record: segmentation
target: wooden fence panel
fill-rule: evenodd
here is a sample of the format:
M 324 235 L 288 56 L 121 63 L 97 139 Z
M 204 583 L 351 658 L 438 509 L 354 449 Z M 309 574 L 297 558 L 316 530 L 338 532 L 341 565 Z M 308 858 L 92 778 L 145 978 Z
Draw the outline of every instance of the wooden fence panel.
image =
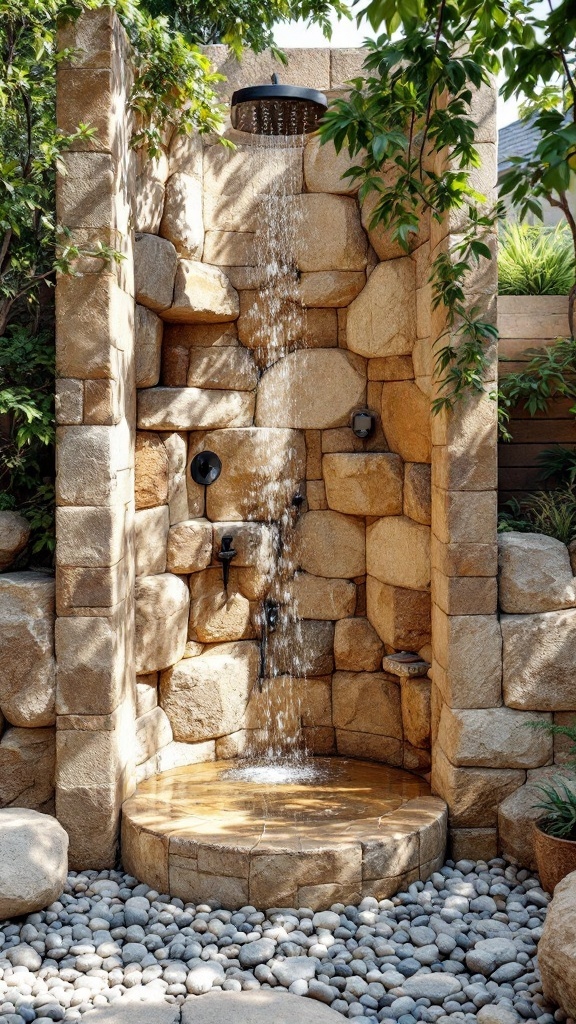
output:
M 499 498 L 501 503 L 513 496 L 519 497 L 542 486 L 537 459 L 541 452 L 557 444 L 576 448 L 576 419 L 568 413 L 572 402 L 563 398 L 553 402 L 546 414 L 539 413 L 533 418 L 523 410 L 515 411 L 509 425 L 514 441 L 499 444 Z M 498 300 L 499 355 L 501 360 L 499 368 L 501 378 L 506 373 L 523 369 L 530 356 L 526 354 L 526 349 L 543 348 L 558 338 L 568 336 L 568 299 L 562 296 L 500 296 Z

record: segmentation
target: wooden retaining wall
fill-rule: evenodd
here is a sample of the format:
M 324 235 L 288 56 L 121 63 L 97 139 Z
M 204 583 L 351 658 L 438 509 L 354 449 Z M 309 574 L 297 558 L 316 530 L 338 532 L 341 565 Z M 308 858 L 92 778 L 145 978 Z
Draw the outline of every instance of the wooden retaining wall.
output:
M 568 414 L 573 401 L 561 399 L 551 403 L 548 412 L 532 417 L 521 409 L 515 411 L 509 425 L 514 441 L 499 444 L 499 498 L 502 503 L 514 495 L 519 497 L 524 493 L 535 490 L 542 486 L 537 461 L 539 453 L 557 443 L 576 447 L 576 419 Z M 542 348 L 559 337 L 568 337 L 568 299 L 562 296 L 499 296 L 498 302 L 499 354 L 500 358 L 499 373 L 501 378 L 506 372 L 522 370 L 529 358 L 525 353 L 527 348 Z

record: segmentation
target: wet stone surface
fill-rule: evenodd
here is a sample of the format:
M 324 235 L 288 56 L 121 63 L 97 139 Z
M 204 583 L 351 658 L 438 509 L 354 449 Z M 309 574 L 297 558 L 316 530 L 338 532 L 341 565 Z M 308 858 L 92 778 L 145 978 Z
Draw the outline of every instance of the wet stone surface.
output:
M 535 876 L 500 859 L 489 862 L 450 861 L 426 882 L 417 882 L 390 900 L 364 899 L 359 907 L 336 905 L 314 914 L 311 910 L 287 908 L 262 912 L 251 906 L 230 912 L 214 903 L 194 906 L 149 889 L 134 878 L 116 871 L 70 873 L 65 894 L 45 911 L 0 924 L 0 1024 L 24 1024 L 79 1020 L 86 1011 L 128 999 L 179 1004 L 214 989 L 237 991 L 276 987 L 325 1004 L 346 1017 L 402 1024 L 444 1024 L 478 1020 L 478 1024 L 512 1024 L 534 1020 L 544 1024 L 565 1021 L 566 1015 L 544 1000 L 535 956 L 549 900 Z

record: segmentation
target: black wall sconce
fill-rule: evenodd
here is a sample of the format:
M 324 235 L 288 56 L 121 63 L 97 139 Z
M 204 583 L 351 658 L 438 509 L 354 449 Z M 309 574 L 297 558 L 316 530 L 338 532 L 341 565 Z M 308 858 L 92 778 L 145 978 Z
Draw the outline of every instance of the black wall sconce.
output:
M 352 430 L 355 436 L 361 439 L 366 439 L 373 433 L 375 426 L 375 415 L 368 409 L 364 408 L 355 412 L 352 417 Z
M 206 450 L 195 455 L 191 463 L 190 470 L 192 478 L 197 484 L 208 486 L 216 481 L 220 475 L 222 467 L 221 459 L 212 451 Z

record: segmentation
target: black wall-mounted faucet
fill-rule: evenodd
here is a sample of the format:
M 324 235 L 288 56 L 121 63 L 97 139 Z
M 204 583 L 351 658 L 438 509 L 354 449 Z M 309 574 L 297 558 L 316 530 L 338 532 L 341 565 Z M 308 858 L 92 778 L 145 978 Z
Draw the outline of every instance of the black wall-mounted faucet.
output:
M 235 537 L 229 535 L 222 536 L 221 548 L 217 555 L 218 560 L 222 563 L 222 572 L 224 589 L 227 590 L 230 570 L 230 563 L 237 555 L 237 551 L 232 546 Z

